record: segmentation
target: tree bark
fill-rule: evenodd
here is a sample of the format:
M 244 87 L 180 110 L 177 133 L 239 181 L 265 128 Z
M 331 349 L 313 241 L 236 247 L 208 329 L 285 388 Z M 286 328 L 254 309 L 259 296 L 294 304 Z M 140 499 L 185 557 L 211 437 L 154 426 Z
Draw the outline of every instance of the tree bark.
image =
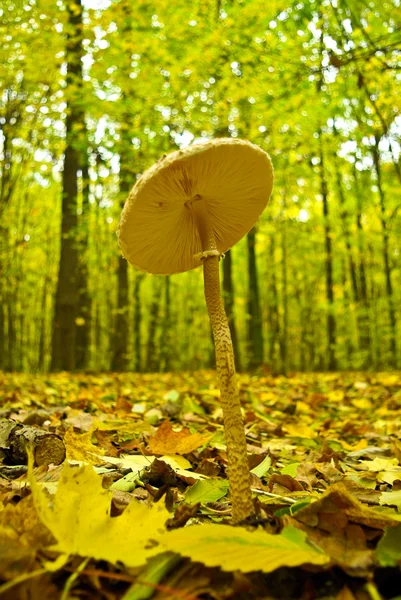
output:
M 284 375 L 287 371 L 288 351 L 288 281 L 287 272 L 288 268 L 287 261 L 287 242 L 286 229 L 285 216 L 283 213 L 281 226 L 282 230 L 281 241 L 282 267 L 282 295 L 283 317 L 282 335 L 280 337 L 280 353 L 281 361 L 280 370 Z M 286 207 L 284 203 L 284 211 Z M 284 201 L 285 203 L 285 196 Z
M 360 337 L 360 350 L 367 356 L 363 358 L 363 367 L 373 366 L 372 344 L 370 328 L 370 320 L 369 316 L 370 302 L 368 291 L 365 260 L 365 246 L 363 238 L 362 211 L 362 205 L 361 198 L 362 192 L 359 188 L 358 179 L 355 167 L 354 168 L 354 181 L 356 190 L 357 202 L 356 224 L 357 228 L 358 254 L 359 273 L 360 305 L 359 311 L 360 319 L 359 333 Z
M 89 200 L 90 188 L 89 169 L 87 152 L 83 153 L 82 170 L 82 209 L 81 214 L 78 219 L 79 235 L 78 286 L 78 306 L 76 324 L 77 324 L 76 347 L 76 366 L 80 371 L 88 369 L 90 358 L 91 309 L 91 299 L 89 291 L 88 253 L 89 249 L 89 215 L 90 205 Z
M 162 325 L 160 339 L 160 370 L 163 372 L 169 372 L 171 369 L 171 330 L 172 326 L 171 313 L 171 283 L 170 276 L 166 276 L 164 282 L 164 317 L 162 321 Z
M 270 282 L 269 321 L 269 364 L 274 374 L 277 372 L 277 359 L 276 346 L 279 339 L 280 333 L 279 303 L 277 281 L 275 255 L 276 239 L 274 233 L 270 235 L 269 260 L 269 267 L 268 271 L 271 277 Z
M 153 294 L 150 309 L 148 333 L 146 367 L 146 372 L 155 372 L 159 371 L 159 364 L 156 339 L 157 328 L 159 323 L 160 307 L 160 286 L 158 280 L 153 280 Z
M 394 300 L 394 296 L 392 278 L 392 268 L 390 262 L 390 253 L 389 226 L 386 214 L 386 200 L 382 182 L 381 165 L 380 159 L 379 144 L 380 139 L 377 135 L 375 139 L 375 144 L 372 148 L 374 165 L 377 179 L 377 185 L 379 194 L 380 206 L 380 219 L 382 231 L 382 247 L 384 267 L 385 285 L 387 298 L 390 329 L 390 338 L 389 342 L 390 352 L 390 365 L 394 367 L 397 365 L 397 348 L 396 337 L 397 321 Z
M 328 348 L 327 346 L 328 357 L 327 366 L 330 371 L 336 370 L 337 364 L 335 353 L 336 339 L 336 325 L 334 313 L 334 294 L 333 271 L 332 234 L 329 219 L 328 191 L 326 178 L 322 139 L 322 131 L 319 132 L 320 168 L 320 185 L 323 204 L 324 229 L 325 249 L 326 294 L 327 306 L 327 330 Z
M 135 350 L 134 355 L 134 368 L 135 372 L 141 372 L 142 370 L 141 352 L 142 346 L 142 339 L 141 328 L 142 318 L 141 303 L 140 290 L 144 275 L 143 273 L 137 273 L 136 276 L 134 286 L 134 346 Z
M 128 293 L 128 269 L 127 260 L 120 254 L 118 261 L 117 279 L 118 291 L 117 306 L 114 330 L 113 347 L 113 354 L 111 367 L 113 371 L 122 372 L 127 371 L 129 365 L 128 346 Z
M 66 43 L 66 60 L 67 66 L 66 89 L 67 112 L 66 123 L 66 146 L 64 156 L 64 166 L 62 178 L 62 204 L 61 247 L 58 279 L 55 302 L 55 312 L 53 329 L 51 369 L 55 371 L 64 370 L 70 371 L 75 369 L 76 363 L 76 324 L 78 300 L 78 251 L 76 237 L 77 230 L 78 172 L 81 165 L 79 144 L 80 140 L 79 128 L 83 120 L 83 112 L 81 108 L 82 99 L 79 94 L 82 87 L 83 78 L 81 61 L 83 54 L 82 40 L 83 34 L 83 24 L 81 0 L 72 0 L 67 6 L 68 17 Z
M 257 368 L 263 364 L 264 356 L 263 357 L 264 344 L 262 326 L 262 318 L 260 302 L 259 287 L 256 259 L 255 244 L 256 230 L 254 226 L 247 236 L 248 254 L 248 367 L 250 370 Z

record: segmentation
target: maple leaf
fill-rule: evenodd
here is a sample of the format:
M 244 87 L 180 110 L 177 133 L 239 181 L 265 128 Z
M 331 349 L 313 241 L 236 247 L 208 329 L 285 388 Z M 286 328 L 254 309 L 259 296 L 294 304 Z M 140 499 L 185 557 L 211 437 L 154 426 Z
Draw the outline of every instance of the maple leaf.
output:
M 91 466 L 73 467 L 67 464 L 63 468 L 54 499 L 50 498 L 31 475 L 31 483 L 36 509 L 40 518 L 53 535 L 57 542 L 53 549 L 64 554 L 76 554 L 106 560 L 112 563 L 122 562 L 128 566 L 135 567 L 144 564 L 148 558 L 160 552 L 157 542 L 164 529 L 164 523 L 170 515 L 162 504 L 149 507 L 133 499 L 121 516 L 112 518 L 110 514 L 110 504 L 113 492 L 103 489 L 101 480 Z

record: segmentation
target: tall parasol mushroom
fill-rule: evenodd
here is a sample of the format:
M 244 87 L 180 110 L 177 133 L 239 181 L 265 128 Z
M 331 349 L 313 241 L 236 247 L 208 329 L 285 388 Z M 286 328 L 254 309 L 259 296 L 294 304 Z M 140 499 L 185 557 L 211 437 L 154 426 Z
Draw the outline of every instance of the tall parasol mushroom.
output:
M 233 520 L 238 522 L 253 514 L 245 435 L 235 371 L 234 355 L 229 328 L 220 291 L 219 270 L 219 258 L 243 237 L 253 226 L 264 209 L 271 193 L 273 182 L 273 169 L 268 155 L 258 147 L 246 141 L 221 138 L 175 152 L 163 158 L 149 169 L 134 186 L 124 207 L 119 228 L 119 243 L 125 257 L 134 266 L 154 274 L 171 274 L 188 271 L 203 264 L 205 296 L 215 342 L 216 364 L 220 386 L 228 460 L 228 472 L 232 501 Z

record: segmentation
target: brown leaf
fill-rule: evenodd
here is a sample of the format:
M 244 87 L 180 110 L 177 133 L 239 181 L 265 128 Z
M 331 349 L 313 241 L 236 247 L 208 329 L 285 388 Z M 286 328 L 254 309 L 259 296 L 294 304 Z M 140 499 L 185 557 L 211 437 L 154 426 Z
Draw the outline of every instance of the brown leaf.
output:
M 356 600 L 354 595 L 353 594 L 347 586 L 344 586 L 337 595 L 335 599 L 336 600 Z
M 304 491 L 304 489 L 300 483 L 296 479 L 289 475 L 274 474 L 270 477 L 269 484 L 269 488 L 272 489 L 273 485 L 276 483 L 282 486 L 290 491 Z
M 199 433 L 191 434 L 187 428 L 177 432 L 173 430 L 168 419 L 167 418 L 158 429 L 155 435 L 149 440 L 148 447 L 153 454 L 165 455 L 178 454 L 182 455 L 190 453 L 206 443 L 210 439 L 211 435 L 209 434 L 201 434 Z

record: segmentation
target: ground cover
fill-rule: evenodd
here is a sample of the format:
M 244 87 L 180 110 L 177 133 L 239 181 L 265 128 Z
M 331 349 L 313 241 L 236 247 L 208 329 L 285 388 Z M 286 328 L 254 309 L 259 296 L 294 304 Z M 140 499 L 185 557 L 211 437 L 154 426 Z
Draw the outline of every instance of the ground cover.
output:
M 60 374 L 56 375 L 0 374 L 0 578 L 1 598 L 99 598 L 133 600 L 149 598 L 190 598 L 217 599 L 240 598 L 368 600 L 395 599 L 401 596 L 401 438 L 401 376 L 395 373 L 296 374 L 277 378 L 268 373 L 238 376 L 244 413 L 256 517 L 238 526 L 232 526 L 222 417 L 215 373 L 203 371 L 183 374 Z

